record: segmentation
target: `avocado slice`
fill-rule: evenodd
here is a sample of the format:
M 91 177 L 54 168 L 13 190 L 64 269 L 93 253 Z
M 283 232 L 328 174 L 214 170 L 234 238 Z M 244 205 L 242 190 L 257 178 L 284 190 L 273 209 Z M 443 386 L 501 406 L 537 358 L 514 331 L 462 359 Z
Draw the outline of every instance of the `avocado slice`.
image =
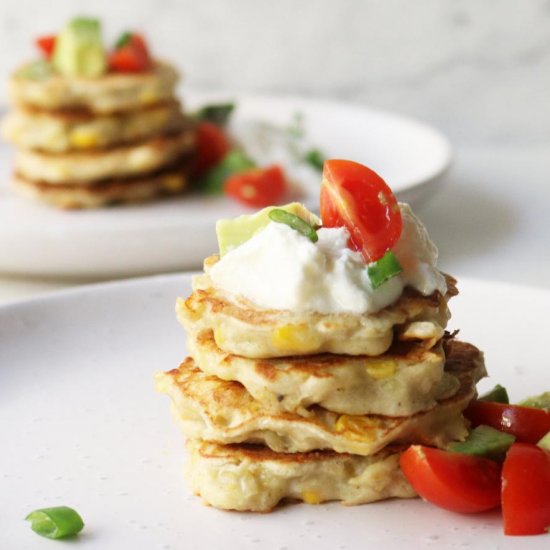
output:
M 102 43 L 100 20 L 91 18 L 80 17 L 70 20 L 57 37 L 52 60 L 54 68 L 62 75 L 67 77 L 96 78 L 104 74 L 107 69 L 106 53 Z
M 494 402 L 498 403 L 509 404 L 509 397 L 506 388 L 498 384 L 493 388 L 493 389 L 479 397 L 478 400 L 481 401 Z
M 550 392 L 546 392 L 539 395 L 530 397 L 522 401 L 518 404 L 522 406 L 532 407 L 545 410 L 545 411 L 550 412 Z
M 267 207 L 254 214 L 248 215 L 242 215 L 233 219 L 221 219 L 216 224 L 216 231 L 218 242 L 220 256 L 224 256 L 228 252 L 244 243 L 257 233 L 264 229 L 271 221 L 269 217 L 269 212 L 276 208 L 284 210 L 301 218 L 313 227 L 317 227 L 321 225 L 320 219 L 314 214 L 308 211 L 306 207 L 299 203 L 295 202 L 282 206 L 273 206 Z
M 459 453 L 491 458 L 500 458 L 515 441 L 515 436 L 504 433 L 485 425 L 480 425 L 471 432 L 465 441 L 452 443 L 448 446 L 448 450 Z

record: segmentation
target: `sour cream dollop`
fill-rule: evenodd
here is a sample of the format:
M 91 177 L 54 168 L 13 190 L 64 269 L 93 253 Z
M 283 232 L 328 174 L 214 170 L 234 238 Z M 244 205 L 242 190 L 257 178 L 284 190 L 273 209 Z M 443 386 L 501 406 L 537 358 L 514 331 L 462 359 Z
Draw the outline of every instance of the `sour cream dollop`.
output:
M 350 235 L 345 227 L 318 229 L 318 241 L 314 243 L 303 235 L 286 225 L 273 222 L 250 239 L 221 258 L 211 269 L 209 273 L 214 286 L 235 297 L 244 297 L 261 308 L 304 312 L 369 314 L 376 312 L 393 303 L 401 296 L 404 288 L 408 285 L 427 296 L 437 290 L 443 294 L 447 291 L 445 279 L 436 267 L 437 249 L 429 237 L 426 230 L 407 204 L 400 204 L 403 226 L 402 234 L 392 250 L 403 267 L 403 272 L 373 290 L 362 255 L 346 247 Z

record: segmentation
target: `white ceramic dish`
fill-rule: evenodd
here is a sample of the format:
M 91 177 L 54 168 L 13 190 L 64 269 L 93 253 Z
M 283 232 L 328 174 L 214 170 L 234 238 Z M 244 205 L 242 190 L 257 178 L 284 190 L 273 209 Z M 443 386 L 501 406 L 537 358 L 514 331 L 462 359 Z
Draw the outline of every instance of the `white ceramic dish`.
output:
M 153 391 L 152 373 L 176 366 L 185 354 L 184 335 L 173 314 L 175 297 L 190 292 L 190 276 L 171 275 L 71 290 L 46 298 L 0 308 L 0 431 L 3 443 L 0 459 L 0 493 L 3 505 L 0 549 L 51 549 L 55 544 L 34 534 L 22 518 L 32 509 L 61 504 L 73 506 L 84 516 L 86 527 L 78 541 L 78 548 L 97 550 L 167 550 L 272 549 L 329 550 L 380 547 L 390 550 L 408 548 L 547 549 L 549 537 L 504 538 L 498 512 L 473 516 L 454 515 L 419 501 L 393 501 L 347 508 L 335 503 L 321 506 L 289 505 L 267 515 L 227 513 L 202 506 L 198 498 L 190 495 L 182 480 L 183 440 L 171 417 L 167 398 Z M 460 283 L 461 295 L 452 301 L 452 328 L 461 328 L 461 336 L 484 349 L 492 378 L 483 382 L 482 389 L 499 382 L 509 387 L 513 400 L 550 388 L 546 347 L 538 344 L 545 338 L 547 314 L 550 309 L 550 291 L 463 279 Z
M 155 273 L 200 267 L 202 259 L 215 249 L 214 223 L 218 218 L 236 216 L 246 210 L 227 199 L 198 196 L 188 196 L 144 205 L 89 211 L 59 211 L 18 198 L 8 186 L 11 149 L 4 144 L 0 150 L 0 272 L 40 276 L 93 278 Z M 440 179 L 450 162 L 450 146 L 441 134 L 421 123 L 386 112 L 347 104 L 292 98 L 230 94 L 186 94 L 188 110 L 212 100 L 235 99 L 238 105 L 235 115 L 235 123 L 256 119 L 286 125 L 297 111 L 303 113 L 309 141 L 317 146 L 329 156 L 350 158 L 370 165 L 384 176 L 401 199 L 415 202 L 422 199 Z M 304 202 L 313 208 L 317 208 L 318 196 L 316 187 L 305 190 Z

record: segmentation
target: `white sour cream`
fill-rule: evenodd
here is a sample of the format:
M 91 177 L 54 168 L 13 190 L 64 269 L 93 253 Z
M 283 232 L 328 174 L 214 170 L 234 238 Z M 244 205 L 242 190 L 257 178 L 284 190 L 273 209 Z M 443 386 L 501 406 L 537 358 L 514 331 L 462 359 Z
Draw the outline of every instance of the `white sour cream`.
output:
M 400 204 L 404 230 L 393 249 L 403 268 L 403 272 L 389 280 L 376 289 L 371 286 L 366 267 L 361 255 L 347 248 L 349 234 L 345 228 L 322 228 L 317 231 L 319 240 L 315 243 L 286 225 L 273 222 L 246 242 L 225 255 L 209 272 L 213 284 L 233 296 L 246 298 L 261 308 L 293 311 L 297 312 L 316 311 L 322 313 L 350 313 L 359 314 L 374 313 L 395 302 L 401 295 L 405 286 L 409 285 L 426 296 L 437 290 L 445 294 L 446 288 L 445 280 L 436 267 L 437 249 L 430 239 L 425 228 L 412 212 L 408 205 Z

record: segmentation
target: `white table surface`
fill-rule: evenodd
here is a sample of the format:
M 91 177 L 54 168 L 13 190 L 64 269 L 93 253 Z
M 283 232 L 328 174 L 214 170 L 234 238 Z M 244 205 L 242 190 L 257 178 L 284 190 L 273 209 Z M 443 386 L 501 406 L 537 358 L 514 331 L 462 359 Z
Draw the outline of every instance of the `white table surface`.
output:
M 446 181 L 429 201 L 417 207 L 416 211 L 427 226 L 432 238 L 440 249 L 440 268 L 460 279 L 464 276 L 550 288 L 550 146 L 523 146 L 459 147 L 452 167 Z M 93 281 L 39 280 L 24 279 L 0 275 L 0 303 L 5 303 Z

